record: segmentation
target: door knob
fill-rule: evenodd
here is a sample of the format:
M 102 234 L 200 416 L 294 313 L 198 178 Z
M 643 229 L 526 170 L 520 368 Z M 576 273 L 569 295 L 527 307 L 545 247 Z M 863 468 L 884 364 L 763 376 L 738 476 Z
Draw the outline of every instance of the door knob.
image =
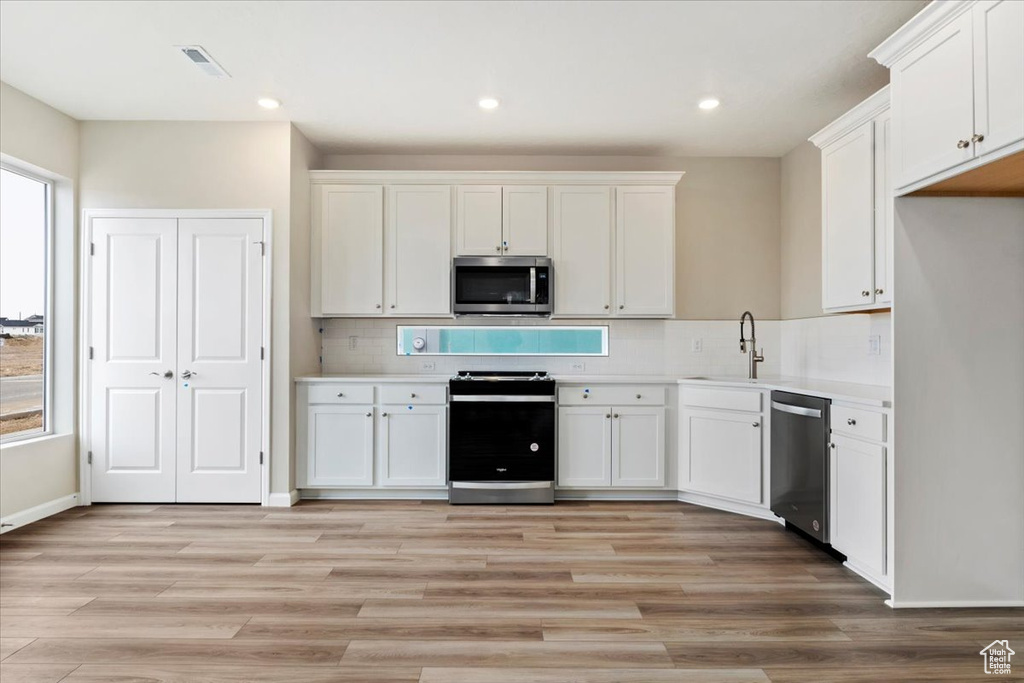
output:
M 199 374 L 197 372 L 193 372 L 187 369 L 182 372 L 181 376 L 185 379 L 189 379 L 194 376 L 196 376 Z
M 958 149 L 963 149 L 967 148 L 970 144 L 970 140 L 963 140 L 963 139 L 958 141 L 956 145 Z
M 167 379 L 173 378 L 173 370 L 168 370 L 162 373 L 158 372 L 150 372 L 149 375 L 161 376 Z

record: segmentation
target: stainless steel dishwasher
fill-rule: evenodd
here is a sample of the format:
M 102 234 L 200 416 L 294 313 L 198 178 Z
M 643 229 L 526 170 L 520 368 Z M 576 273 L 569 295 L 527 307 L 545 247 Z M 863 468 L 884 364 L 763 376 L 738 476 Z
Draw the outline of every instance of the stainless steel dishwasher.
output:
M 771 510 L 789 524 L 823 543 L 829 543 L 829 418 L 830 400 L 774 390 L 771 395 Z

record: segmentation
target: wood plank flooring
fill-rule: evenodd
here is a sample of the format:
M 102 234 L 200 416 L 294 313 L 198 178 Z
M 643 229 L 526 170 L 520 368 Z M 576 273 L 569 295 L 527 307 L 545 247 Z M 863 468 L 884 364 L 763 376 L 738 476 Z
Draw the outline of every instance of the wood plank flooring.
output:
M 980 649 L 998 637 L 1024 653 L 1024 609 L 890 611 L 878 590 L 778 525 L 679 503 L 560 503 L 553 507 L 455 507 L 433 502 L 323 502 L 308 502 L 287 510 L 243 506 L 105 505 L 74 509 L 0 537 L 0 679 L 3 683 L 145 681 L 153 683 L 240 682 L 603 683 L 763 683 L 837 681 L 984 681 Z

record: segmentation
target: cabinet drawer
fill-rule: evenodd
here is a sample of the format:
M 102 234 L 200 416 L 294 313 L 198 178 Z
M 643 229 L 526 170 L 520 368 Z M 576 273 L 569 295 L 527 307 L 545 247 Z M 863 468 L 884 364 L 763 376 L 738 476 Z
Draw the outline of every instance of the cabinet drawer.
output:
M 841 405 L 833 405 L 831 411 L 831 429 L 834 433 L 847 435 L 878 442 L 885 442 L 885 414 Z
M 308 387 L 308 403 L 313 404 L 372 404 L 374 399 L 373 385 L 331 384 L 316 384 Z
M 695 387 L 683 387 L 682 392 L 682 403 L 687 406 L 727 410 L 754 412 L 762 412 L 762 395 L 760 391 L 754 390 L 738 390 Z
M 623 407 L 633 405 L 664 405 L 666 398 L 665 387 L 648 385 L 583 385 L 579 386 L 563 387 L 558 388 L 558 400 L 560 405 L 614 405 Z
M 446 385 L 398 384 L 381 385 L 380 394 L 382 404 L 442 405 L 446 403 L 447 389 Z

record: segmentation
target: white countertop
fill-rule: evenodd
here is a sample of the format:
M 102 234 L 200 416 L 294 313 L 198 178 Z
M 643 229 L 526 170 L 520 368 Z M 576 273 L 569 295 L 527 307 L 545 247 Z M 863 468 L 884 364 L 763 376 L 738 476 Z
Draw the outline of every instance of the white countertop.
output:
M 750 380 L 740 377 L 685 377 L 661 375 L 617 375 L 553 374 L 554 380 L 569 384 L 610 383 L 640 384 L 645 383 L 732 387 L 754 387 L 771 390 L 778 390 L 827 398 L 839 401 L 888 408 L 892 407 L 892 391 L 889 387 L 794 377 L 773 377 Z M 310 383 L 323 382 L 384 383 L 417 383 L 446 384 L 450 379 L 449 375 L 429 374 L 397 375 L 328 374 L 297 377 L 296 382 Z

